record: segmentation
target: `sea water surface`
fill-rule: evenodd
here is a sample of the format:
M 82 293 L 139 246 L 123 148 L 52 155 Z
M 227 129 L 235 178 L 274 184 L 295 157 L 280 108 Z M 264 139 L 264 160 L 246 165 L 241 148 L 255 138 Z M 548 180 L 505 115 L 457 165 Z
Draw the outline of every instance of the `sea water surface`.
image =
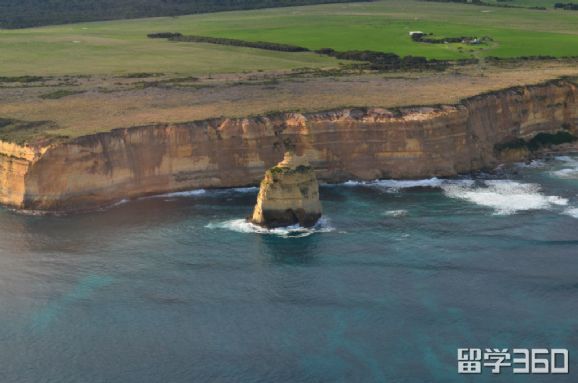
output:
M 578 156 L 562 156 L 483 174 L 447 180 L 353 182 L 320 188 L 326 217 L 314 231 L 296 228 L 265 231 L 243 222 L 253 209 L 257 188 L 177 193 L 133 201 L 94 213 L 65 216 L 31 216 L 0 210 L 0 383 L 299 382 L 578 382 Z M 558 376 L 513 375 L 510 367 L 495 377 L 486 368 L 481 375 L 465 377 L 457 375 L 457 347 L 496 348 L 569 348 L 571 374 Z

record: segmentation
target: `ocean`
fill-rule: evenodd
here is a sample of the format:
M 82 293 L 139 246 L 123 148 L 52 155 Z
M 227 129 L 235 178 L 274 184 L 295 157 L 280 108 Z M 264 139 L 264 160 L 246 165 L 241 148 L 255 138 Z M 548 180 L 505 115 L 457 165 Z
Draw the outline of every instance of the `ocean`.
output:
M 200 190 L 129 201 L 97 212 L 64 216 L 26 215 L 5 209 L 0 211 L 0 383 L 297 382 L 577 382 L 578 363 L 578 156 L 568 155 L 501 168 L 495 171 L 456 178 L 409 181 L 383 180 L 322 186 L 320 191 L 325 216 L 314 229 L 289 228 L 266 231 L 244 222 L 256 200 L 257 189 Z M 517 375 L 508 366 L 497 376 L 485 367 L 479 376 L 458 375 L 457 348 L 568 348 L 571 372 L 567 375 Z

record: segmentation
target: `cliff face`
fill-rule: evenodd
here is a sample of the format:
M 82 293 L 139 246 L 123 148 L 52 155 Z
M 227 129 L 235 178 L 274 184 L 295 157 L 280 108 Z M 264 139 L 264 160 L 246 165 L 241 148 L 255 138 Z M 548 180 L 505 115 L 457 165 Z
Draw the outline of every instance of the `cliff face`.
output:
M 315 225 L 321 216 L 321 208 L 318 183 L 313 169 L 304 157 L 299 157 L 288 151 L 281 163 L 266 171 L 265 176 L 260 185 L 260 190 L 251 220 L 255 224 L 271 228 L 288 226 L 298 224 L 304 227 L 310 227 Z
M 291 141 L 316 169 L 319 180 L 334 182 L 351 179 L 400 178 L 418 178 L 436 176 L 448 176 L 495 166 L 502 160 L 520 160 L 529 153 L 523 150 L 505 150 L 500 153 L 495 150 L 496 146 L 519 138 L 530 139 L 539 133 L 553 133 L 564 130 L 576 135 L 578 118 L 578 92 L 575 83 L 559 80 L 540 85 L 510 89 L 473 97 L 453 106 L 410 107 L 399 110 L 375 109 L 348 109 L 310 114 L 282 113 L 268 116 L 242 119 L 215 119 L 189 123 L 146 126 L 122 129 L 79 138 L 49 147 L 39 148 L 21 147 L 7 143 L 0 145 L 0 202 L 25 209 L 69 210 L 88 209 L 114 202 L 119 199 L 189 189 L 215 187 L 234 187 L 258 184 L 264 171 L 282 159 L 284 142 Z
M 26 188 L 25 178 L 32 164 L 45 152 L 47 148 L 36 148 L 18 145 L 13 143 L 0 141 L 0 202 L 4 204 L 19 207 L 23 205 Z

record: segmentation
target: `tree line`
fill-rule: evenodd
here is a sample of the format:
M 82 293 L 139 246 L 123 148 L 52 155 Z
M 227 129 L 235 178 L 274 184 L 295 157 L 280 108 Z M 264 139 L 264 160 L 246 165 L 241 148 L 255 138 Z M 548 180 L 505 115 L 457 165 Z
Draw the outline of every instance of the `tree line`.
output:
M 417 70 L 429 69 L 442 70 L 448 67 L 450 63 L 444 60 L 427 59 L 426 57 L 418 56 L 410 56 L 400 57 L 398 54 L 366 50 L 362 51 L 355 50 L 351 51 L 339 51 L 329 48 L 324 48 L 313 51 L 305 47 L 268 42 L 250 41 L 236 39 L 191 35 L 182 35 L 181 33 L 165 32 L 151 33 L 147 35 L 150 38 L 164 38 L 170 41 L 183 42 L 197 42 L 253 48 L 286 52 L 312 52 L 333 57 L 342 60 L 348 60 L 360 62 L 353 66 L 362 69 L 385 70 L 398 70 L 402 69 Z
M 323 48 L 314 52 L 326 55 L 342 60 L 352 60 L 366 63 L 357 65 L 361 69 L 365 68 L 375 70 L 423 70 L 427 69 L 440 70 L 444 70 L 450 65 L 449 61 L 444 60 L 428 59 L 422 56 L 412 56 L 410 55 L 402 57 L 394 53 L 364 50 L 365 51 L 336 51 L 330 48 Z
M 558 9 L 571 10 L 578 10 L 578 3 L 556 3 L 555 2 L 554 7 Z
M 521 8 L 537 10 L 546 10 L 546 7 L 540 6 L 523 6 L 519 5 L 505 4 L 511 0 L 497 0 L 497 3 L 493 3 L 481 0 L 418 0 L 421 1 L 432 2 L 455 3 L 459 3 L 477 5 L 494 7 L 509 8 Z
M 186 36 L 179 33 L 166 33 L 153 33 L 146 35 L 150 38 L 166 38 L 172 41 L 208 43 L 233 46 L 255 48 L 269 50 L 288 52 L 302 52 L 309 51 L 309 49 L 303 47 L 286 44 L 256 41 L 255 42 L 235 39 L 211 37 L 207 36 L 187 35 Z
M 280 7 L 327 3 L 355 2 L 372 0 L 214 0 L 0 0 L 0 28 L 18 28 L 57 24 L 63 24 L 77 22 L 164 16 L 175 16 L 188 14 L 250 9 Z

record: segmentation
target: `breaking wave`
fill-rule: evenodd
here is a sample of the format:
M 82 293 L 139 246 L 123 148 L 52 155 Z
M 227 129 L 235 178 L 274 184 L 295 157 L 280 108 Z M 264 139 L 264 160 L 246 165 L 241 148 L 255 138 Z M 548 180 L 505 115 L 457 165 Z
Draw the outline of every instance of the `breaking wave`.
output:
M 403 209 L 399 209 L 401 210 L 391 210 L 384 212 L 384 215 L 390 217 L 403 217 L 408 215 L 408 211 Z
M 243 188 L 238 188 L 228 189 L 235 192 L 242 193 L 254 193 L 259 191 L 259 187 L 241 187 Z
M 496 215 L 507 215 L 514 214 L 521 211 L 550 209 L 556 206 L 566 206 L 568 203 L 568 199 L 557 196 L 548 196 L 543 194 L 539 185 L 535 184 L 529 184 L 508 180 L 488 180 L 482 181 L 477 184 L 465 185 L 443 185 L 442 188 L 446 196 L 467 201 L 482 206 L 494 209 Z
M 198 189 L 194 190 L 184 191 L 178 192 L 174 192 L 162 194 L 153 197 L 161 198 L 168 197 L 187 197 L 203 195 L 207 193 L 208 192 L 204 189 Z
M 314 227 L 307 228 L 297 225 L 271 229 L 269 229 L 259 226 L 247 221 L 246 219 L 235 219 L 217 223 L 209 223 L 204 227 L 211 229 L 224 229 L 242 233 L 251 233 L 273 235 L 285 238 L 296 238 L 305 237 L 317 233 L 325 233 L 335 231 L 335 228 L 332 226 L 327 218 L 322 217 Z
M 573 217 L 578 219 L 578 208 L 569 208 L 565 210 L 564 210 L 563 214 Z
M 570 156 L 557 156 L 556 155 L 555 160 L 565 162 L 576 164 L 578 164 L 578 160 Z
M 533 161 L 525 162 L 520 162 L 513 164 L 518 168 L 523 168 L 538 169 L 546 167 L 546 162 L 543 160 L 531 160 Z
M 559 156 L 554 158 L 563 164 L 563 168 L 558 170 L 550 172 L 555 176 L 559 178 L 572 179 L 578 179 L 578 160 L 568 156 Z
M 415 180 L 395 180 L 391 179 L 387 180 L 359 181 L 347 181 L 342 185 L 349 186 L 366 186 L 384 188 L 393 191 L 397 191 L 401 189 L 418 188 L 439 188 L 445 185 L 452 184 L 464 184 L 469 185 L 474 183 L 474 181 L 470 179 L 442 179 L 435 177 L 434 178 Z
M 241 187 L 239 188 L 211 189 L 198 189 L 176 192 L 167 193 L 146 197 L 144 198 L 165 198 L 192 197 L 204 195 L 219 195 L 233 193 L 255 193 L 260 189 L 257 187 Z

